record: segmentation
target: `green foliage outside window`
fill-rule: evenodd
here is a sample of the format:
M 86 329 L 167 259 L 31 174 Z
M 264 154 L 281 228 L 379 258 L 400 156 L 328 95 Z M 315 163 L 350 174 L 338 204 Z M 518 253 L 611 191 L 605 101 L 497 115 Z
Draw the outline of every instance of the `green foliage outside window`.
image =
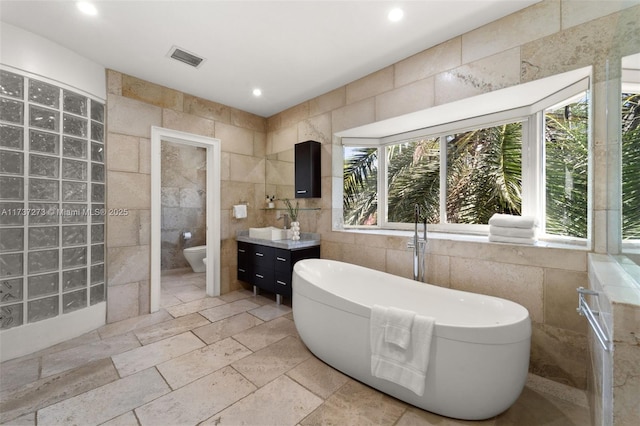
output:
M 477 129 L 440 138 L 422 138 L 386 147 L 384 151 L 387 168 L 387 223 L 414 223 L 414 204 L 423 205 L 429 223 L 440 223 L 440 149 L 446 143 L 446 223 L 486 224 L 494 213 L 520 215 L 522 210 L 522 122 L 513 122 L 492 127 Z M 569 105 L 545 111 L 544 141 L 545 155 L 546 232 L 550 234 L 583 238 L 587 236 L 588 136 L 588 103 L 585 96 Z M 378 155 L 384 148 L 345 148 L 344 177 L 344 225 L 374 225 L 381 222 L 377 216 L 378 200 Z M 635 188 L 628 192 L 629 204 L 640 199 L 640 173 L 635 172 Z M 636 119 L 634 162 L 636 169 L 640 163 L 640 146 Z M 634 235 L 640 235 L 640 226 L 636 226 Z M 633 215 L 640 216 L 637 208 Z M 636 217 L 636 224 L 640 223 L 640 217 Z M 638 111 L 636 98 L 636 116 Z
M 545 134 L 546 212 L 546 232 L 549 234 L 582 238 L 587 238 L 588 136 L 588 105 L 586 97 L 578 101 L 562 107 L 545 111 Z

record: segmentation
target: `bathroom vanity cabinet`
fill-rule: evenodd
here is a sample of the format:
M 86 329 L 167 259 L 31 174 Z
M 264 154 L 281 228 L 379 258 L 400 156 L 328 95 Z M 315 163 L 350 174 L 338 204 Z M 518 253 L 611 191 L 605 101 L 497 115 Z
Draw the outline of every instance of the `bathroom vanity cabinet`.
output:
M 285 297 L 292 297 L 292 273 L 294 264 L 298 261 L 303 259 L 320 257 L 320 245 L 292 249 L 276 247 L 238 240 L 237 267 L 237 279 L 261 289 Z
M 295 144 L 294 148 L 295 154 L 295 198 L 321 198 L 321 143 L 312 140 Z

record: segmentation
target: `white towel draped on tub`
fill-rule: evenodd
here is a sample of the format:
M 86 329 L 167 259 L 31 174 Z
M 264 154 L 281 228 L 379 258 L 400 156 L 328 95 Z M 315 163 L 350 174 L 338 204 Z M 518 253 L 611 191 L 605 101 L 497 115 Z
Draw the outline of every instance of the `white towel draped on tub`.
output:
M 370 325 L 371 357 L 371 374 L 375 377 L 381 378 L 395 383 L 408 389 L 420 396 L 424 394 L 425 381 L 429 360 L 430 347 L 435 320 L 434 318 L 417 315 L 412 312 L 375 305 L 371 310 Z

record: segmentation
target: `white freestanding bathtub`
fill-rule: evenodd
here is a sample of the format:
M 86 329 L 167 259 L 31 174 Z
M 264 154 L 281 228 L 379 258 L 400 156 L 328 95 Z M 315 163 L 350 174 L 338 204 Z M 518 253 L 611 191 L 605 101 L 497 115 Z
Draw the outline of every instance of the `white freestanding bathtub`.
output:
M 429 285 L 386 273 L 350 264 L 324 259 L 308 259 L 297 262 L 294 267 L 292 304 L 295 325 L 304 343 L 317 357 L 346 374 L 381 391 L 420 408 L 445 416 L 469 420 L 487 419 L 505 411 L 517 400 L 526 382 L 529 360 L 531 329 L 528 311 L 520 305 L 504 299 Z M 424 395 L 420 396 L 401 386 L 371 375 L 369 319 L 372 308 L 375 304 L 407 310 L 436 319 L 431 343 Z

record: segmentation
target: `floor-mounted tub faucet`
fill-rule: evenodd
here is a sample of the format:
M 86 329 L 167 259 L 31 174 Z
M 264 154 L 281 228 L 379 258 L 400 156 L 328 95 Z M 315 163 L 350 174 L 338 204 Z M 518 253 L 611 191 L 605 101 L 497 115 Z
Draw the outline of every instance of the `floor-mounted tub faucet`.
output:
M 413 240 L 408 242 L 407 247 L 413 249 L 413 279 L 425 282 L 426 268 L 425 259 L 426 255 L 427 235 L 427 224 L 426 211 L 423 220 L 423 237 L 419 238 L 418 228 L 418 224 L 420 221 L 420 213 L 421 209 L 419 204 L 415 204 L 414 211 L 414 233 Z

